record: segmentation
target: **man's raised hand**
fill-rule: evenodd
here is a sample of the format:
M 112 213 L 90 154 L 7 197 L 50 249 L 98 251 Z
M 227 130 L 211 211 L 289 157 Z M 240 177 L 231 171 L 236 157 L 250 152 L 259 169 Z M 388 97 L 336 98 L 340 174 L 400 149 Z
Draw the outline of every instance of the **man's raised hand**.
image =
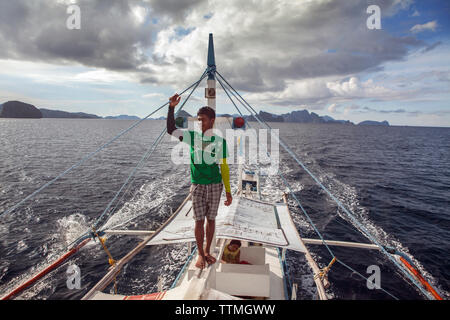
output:
M 170 103 L 169 102 L 169 107 L 173 108 L 180 102 L 181 98 L 178 94 L 176 94 L 169 99 Z

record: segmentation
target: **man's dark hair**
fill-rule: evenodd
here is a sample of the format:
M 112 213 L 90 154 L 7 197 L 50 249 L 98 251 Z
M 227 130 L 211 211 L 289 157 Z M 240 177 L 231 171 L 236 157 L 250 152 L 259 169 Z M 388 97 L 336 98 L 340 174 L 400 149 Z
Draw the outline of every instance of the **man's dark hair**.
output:
M 212 107 L 205 106 L 201 108 L 198 111 L 197 115 L 203 114 L 209 117 L 209 119 L 214 119 L 216 118 L 216 114 L 214 110 L 214 109 L 210 108 Z
M 237 246 L 241 247 L 241 241 L 239 240 L 231 240 L 230 245 L 239 245 Z

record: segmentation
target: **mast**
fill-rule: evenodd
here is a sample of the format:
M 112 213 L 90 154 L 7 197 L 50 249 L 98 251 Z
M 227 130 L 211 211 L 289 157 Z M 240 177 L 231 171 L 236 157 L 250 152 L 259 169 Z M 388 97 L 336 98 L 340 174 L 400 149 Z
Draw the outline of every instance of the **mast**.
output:
M 205 90 L 205 97 L 207 100 L 207 106 L 212 108 L 216 112 L 216 87 L 215 72 L 216 70 L 214 48 L 213 37 L 212 33 L 209 34 L 208 53 L 207 63 L 208 67 L 208 72 L 207 87 Z M 215 230 L 212 238 L 211 247 L 214 253 L 217 244 L 216 239 L 216 233 Z M 213 128 L 217 126 L 214 122 Z M 206 229 L 204 233 L 206 237 Z M 216 118 L 217 120 L 217 113 Z M 219 257 L 216 258 L 219 259 Z
M 208 67 L 208 74 L 207 87 L 205 91 L 205 97 L 207 100 L 207 105 L 216 111 L 216 82 L 214 73 L 216 69 L 215 60 L 214 48 L 213 39 L 213 34 L 211 33 L 209 34 L 208 55 L 207 63 Z

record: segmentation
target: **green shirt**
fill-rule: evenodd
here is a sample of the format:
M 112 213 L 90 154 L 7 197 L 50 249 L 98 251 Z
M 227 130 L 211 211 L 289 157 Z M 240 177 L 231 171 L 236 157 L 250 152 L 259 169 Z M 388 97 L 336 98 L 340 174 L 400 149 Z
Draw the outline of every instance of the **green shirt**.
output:
M 216 135 L 210 136 L 204 136 L 203 134 L 196 131 L 183 131 L 183 142 L 190 144 L 190 158 L 191 178 L 191 182 L 195 184 L 214 184 L 222 182 L 222 177 L 218 165 L 223 158 L 227 158 L 227 149 L 226 140 Z

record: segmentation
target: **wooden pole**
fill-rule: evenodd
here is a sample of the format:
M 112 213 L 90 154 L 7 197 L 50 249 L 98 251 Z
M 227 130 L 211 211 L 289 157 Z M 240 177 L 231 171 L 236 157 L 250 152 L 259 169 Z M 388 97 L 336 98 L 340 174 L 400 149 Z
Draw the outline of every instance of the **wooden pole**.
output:
M 380 246 L 373 244 L 359 243 L 353 242 L 337 241 L 329 240 L 324 240 L 327 245 L 334 246 L 338 246 L 349 247 L 367 249 L 380 250 Z M 312 239 L 302 238 L 302 241 L 306 244 L 320 245 L 324 245 L 324 243 L 319 239 Z
M 148 236 L 154 233 L 155 233 L 155 231 L 139 230 L 106 230 L 103 232 L 107 235 L 120 235 L 139 236 Z
M 314 281 L 315 281 L 318 292 L 319 299 L 322 300 L 328 300 L 328 299 L 325 292 L 324 284 L 321 280 L 320 277 L 314 277 Z M 312 269 L 314 274 L 315 275 L 319 274 L 320 270 L 316 263 L 307 249 L 305 245 L 304 247 L 306 248 L 305 256 L 308 263 Z M 291 215 L 290 210 L 289 210 L 287 198 L 287 194 L 286 193 L 283 195 L 283 199 L 287 207 L 290 217 Z M 300 237 L 300 241 L 304 244 L 301 238 Z
M 85 245 L 92 239 L 88 238 L 83 241 L 75 247 L 69 251 L 43 270 L 36 274 L 30 279 L 16 288 L 8 294 L 0 299 L 2 300 L 8 300 L 10 299 L 24 290 L 49 273 L 60 265 L 70 257 L 76 253 Z

